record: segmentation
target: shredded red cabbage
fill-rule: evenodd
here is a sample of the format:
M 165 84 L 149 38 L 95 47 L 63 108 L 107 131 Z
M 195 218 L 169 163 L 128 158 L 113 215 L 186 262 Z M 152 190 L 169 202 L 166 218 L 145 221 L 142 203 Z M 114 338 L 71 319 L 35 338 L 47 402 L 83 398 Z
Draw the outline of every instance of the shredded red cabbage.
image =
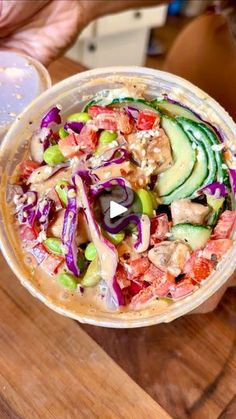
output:
M 103 237 L 94 216 L 92 208 L 88 199 L 88 192 L 86 191 L 86 187 L 81 177 L 77 174 L 73 176 L 73 181 L 76 186 L 77 190 L 77 198 L 81 207 L 83 208 L 90 232 L 91 238 L 97 251 L 98 256 L 99 258 L 101 279 L 105 280 L 107 284 L 109 292 L 110 292 L 114 301 L 116 309 L 119 305 L 119 297 L 117 294 L 117 290 L 113 288 L 113 283 L 116 272 L 118 261 L 118 255 L 115 246 Z
M 93 169 L 96 169 L 114 164 L 120 164 L 129 159 L 130 157 L 130 152 L 125 149 L 119 148 L 118 150 L 117 148 L 108 160 L 103 160 L 103 162 L 98 166 Z M 118 156 L 116 156 L 117 153 L 121 154 Z
M 48 128 L 48 126 L 52 123 L 60 124 L 61 122 L 61 118 L 60 113 L 61 109 L 60 109 L 56 106 L 52 108 L 43 116 L 41 123 L 41 128 Z
M 216 198 L 224 198 L 227 194 L 228 193 L 227 188 L 224 184 L 216 181 L 198 190 L 198 193 L 202 194 L 203 193 L 205 194 L 214 196 Z
M 229 169 L 230 180 L 233 194 L 236 195 L 236 170 L 234 169 Z
M 38 201 L 36 216 L 36 218 L 38 221 L 40 225 L 40 227 L 42 231 L 46 231 L 48 227 L 50 213 L 53 207 L 53 201 L 47 197 L 43 197 L 42 199 Z
M 130 184 L 125 178 L 119 177 L 113 177 L 115 178 L 110 178 L 109 180 L 104 182 L 100 182 L 95 185 L 92 185 L 90 189 L 91 195 L 91 196 L 96 197 L 100 195 L 104 190 L 104 189 L 116 186 L 117 185 L 124 189 L 125 194 L 125 198 L 120 202 L 120 204 L 126 206 L 124 207 L 129 207 L 132 205 L 134 198 L 134 194 Z
M 33 225 L 36 216 L 37 194 L 37 193 L 33 191 L 29 191 L 21 195 L 17 195 L 15 196 L 16 212 L 18 220 L 20 224 L 27 224 L 31 226 Z
M 76 193 L 76 189 L 72 186 L 68 186 L 68 193 L 67 195 L 68 201 L 65 213 L 62 234 L 62 242 L 64 247 L 64 251 L 66 263 L 68 268 L 75 276 L 79 275 L 80 271 L 77 265 L 77 249 L 76 242 L 75 237 L 76 239 L 76 233 L 78 218 L 78 213 Z
M 127 113 L 130 116 L 136 121 L 137 121 L 139 114 L 139 110 L 136 109 L 136 108 L 129 106 L 125 106 L 124 109 Z
M 67 130 L 69 129 L 78 134 L 80 133 L 84 125 L 85 124 L 81 122 L 71 121 L 72 122 L 68 121 L 67 121 L 64 126 L 64 129 Z

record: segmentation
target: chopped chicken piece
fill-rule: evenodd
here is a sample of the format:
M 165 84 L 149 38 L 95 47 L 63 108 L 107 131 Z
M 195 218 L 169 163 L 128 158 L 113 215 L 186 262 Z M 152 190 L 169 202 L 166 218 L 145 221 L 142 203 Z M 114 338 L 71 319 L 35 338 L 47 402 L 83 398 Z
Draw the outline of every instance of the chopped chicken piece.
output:
M 200 224 L 204 224 L 205 221 L 210 212 L 210 211 L 209 207 L 198 203 L 192 202 L 190 200 L 186 199 L 182 199 L 177 201 L 172 202 L 171 207 L 171 213 L 173 221 L 173 224 L 185 223 Z
M 172 275 L 177 276 L 181 273 L 184 267 L 186 261 L 190 256 L 190 251 L 189 247 L 185 244 L 178 241 L 164 241 L 152 248 L 148 253 L 148 257 L 151 262 L 157 267 L 163 271 L 168 270 Z
M 162 128 L 146 131 L 143 132 L 141 131 L 129 135 L 128 138 L 129 149 L 132 153 L 135 160 L 140 164 L 141 168 L 151 169 L 152 174 L 157 174 L 162 172 L 166 170 L 172 163 L 172 157 L 170 143 L 168 138 Z

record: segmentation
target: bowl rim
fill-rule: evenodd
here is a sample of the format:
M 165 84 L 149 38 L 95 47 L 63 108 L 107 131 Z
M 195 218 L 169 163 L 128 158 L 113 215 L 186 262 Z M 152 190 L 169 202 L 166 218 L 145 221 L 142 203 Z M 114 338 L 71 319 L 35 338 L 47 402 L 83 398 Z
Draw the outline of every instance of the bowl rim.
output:
M 110 312 L 102 312 L 102 317 L 91 314 L 78 314 L 76 311 L 62 307 L 52 301 L 34 286 L 30 279 L 27 278 L 20 269 L 16 259 L 10 255 L 10 247 L 6 242 L 5 232 L 1 224 L 0 233 L 0 248 L 9 266 L 21 283 L 33 296 L 37 298 L 47 306 L 58 313 L 83 323 L 105 327 L 124 328 L 134 328 L 169 322 L 187 313 L 189 313 L 202 304 L 220 288 L 229 278 L 235 269 L 236 247 L 235 242 L 232 249 L 227 255 L 227 259 L 230 263 L 227 269 L 221 269 L 221 280 L 212 281 L 211 277 L 209 278 L 210 284 L 206 290 L 205 298 L 197 291 L 183 299 L 188 303 L 183 306 L 179 307 L 178 300 L 174 301 L 172 312 L 156 313 L 147 317 L 137 316 L 128 320 L 121 317 L 109 317 Z M 182 88 L 193 90 L 196 95 L 200 97 L 207 97 L 209 106 L 217 109 L 221 111 L 231 131 L 236 134 L 236 126 L 233 120 L 220 104 L 201 89 L 197 87 L 192 83 L 176 75 L 158 70 L 135 66 L 116 66 L 89 70 L 77 74 L 63 80 L 53 86 L 44 92 L 30 103 L 14 122 L 5 136 L 0 149 L 0 163 L 4 157 L 4 153 L 8 146 L 9 141 L 17 130 L 19 120 L 24 119 L 30 110 L 33 110 L 36 105 L 43 101 L 48 95 L 57 94 L 63 86 L 64 89 L 75 81 L 92 76 L 102 76 L 106 77 L 107 73 L 113 76 L 123 73 L 137 73 L 133 75 L 139 77 L 150 76 L 156 78 L 171 78 L 171 81 L 175 82 Z M 214 275 L 219 272 L 221 266 L 225 266 L 224 259 L 218 265 Z M 190 299 L 191 295 L 195 297 Z

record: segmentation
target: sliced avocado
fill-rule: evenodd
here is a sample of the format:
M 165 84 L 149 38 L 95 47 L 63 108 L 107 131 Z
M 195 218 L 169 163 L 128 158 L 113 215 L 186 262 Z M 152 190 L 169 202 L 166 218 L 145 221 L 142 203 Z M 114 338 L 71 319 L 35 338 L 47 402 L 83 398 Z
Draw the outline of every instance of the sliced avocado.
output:
M 217 165 L 217 179 L 219 182 L 223 182 L 227 184 L 229 184 L 229 178 L 227 170 L 227 169 L 221 166 L 224 164 L 221 151 L 214 151 L 216 163 Z M 199 124 L 201 128 L 206 134 L 210 140 L 212 144 L 213 145 L 217 145 L 221 144 L 217 136 L 212 129 L 205 124 L 201 123 L 202 124 Z
M 208 175 L 205 179 L 203 186 L 207 185 L 213 182 L 216 176 L 217 167 L 216 165 L 215 154 L 212 148 L 212 143 L 201 126 L 202 124 L 195 123 L 195 122 L 185 118 L 181 117 L 177 117 L 176 119 L 190 139 L 192 141 L 196 144 L 202 145 L 205 149 L 208 159 Z
M 169 195 L 163 197 L 162 200 L 163 204 L 168 205 L 173 201 L 189 197 L 198 189 L 200 188 L 207 176 L 208 172 L 208 161 L 206 153 L 204 147 L 199 145 L 196 150 L 197 150 L 197 159 L 192 173 L 189 177 L 181 186 L 176 189 Z
M 196 159 L 196 153 L 193 149 L 191 143 L 181 127 L 174 119 L 163 115 L 161 121 L 162 128 L 163 128 L 169 138 L 171 146 L 174 163 L 171 167 L 164 172 L 159 175 L 155 187 L 155 191 L 162 197 L 168 195 L 185 182 L 192 172 Z
M 184 117 L 192 120 L 196 122 L 199 122 L 200 120 L 192 111 L 179 104 L 175 103 L 172 103 L 165 99 L 160 101 L 156 99 L 150 103 L 162 112 L 166 113 L 168 115 L 173 117 L 178 116 Z
M 177 224 L 172 227 L 171 231 L 173 240 L 180 240 L 187 243 L 190 247 L 194 250 L 204 247 L 209 238 L 211 234 L 211 228 L 208 226 L 194 224 L 186 223 L 180 223 L 182 224 Z

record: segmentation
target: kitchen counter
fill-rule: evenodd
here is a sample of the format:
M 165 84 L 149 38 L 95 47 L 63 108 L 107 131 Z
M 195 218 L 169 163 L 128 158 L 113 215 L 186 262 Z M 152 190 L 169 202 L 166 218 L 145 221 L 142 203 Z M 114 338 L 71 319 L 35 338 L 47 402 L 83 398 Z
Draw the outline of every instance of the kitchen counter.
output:
M 74 321 L 57 315 L 31 296 L 19 283 L 1 255 L 0 260 L 1 272 L 0 293 L 1 297 L 0 360 L 0 418 L 20 418 L 28 419 L 39 418 L 90 418 L 169 418 L 168 414 L 175 418 L 234 418 L 236 409 L 236 288 L 229 288 L 216 310 L 212 313 L 201 315 L 189 315 L 171 323 L 141 329 L 125 330 L 106 329 L 85 325 L 81 325 Z M 82 67 L 66 58 L 62 58 L 49 67 L 54 82 L 82 70 Z

